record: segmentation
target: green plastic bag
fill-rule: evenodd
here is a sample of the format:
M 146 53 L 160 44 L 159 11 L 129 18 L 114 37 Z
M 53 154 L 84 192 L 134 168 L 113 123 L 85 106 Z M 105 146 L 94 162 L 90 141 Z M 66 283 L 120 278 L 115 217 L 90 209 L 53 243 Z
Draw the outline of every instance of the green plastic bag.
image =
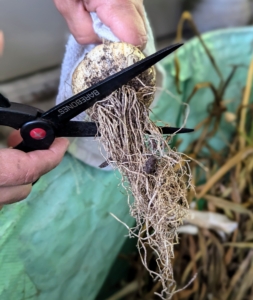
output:
M 126 228 L 112 217 L 110 213 L 114 214 L 129 225 L 133 225 L 133 220 L 130 216 L 126 193 L 120 185 L 120 175 L 116 172 L 105 172 L 86 165 L 67 154 L 62 163 L 55 169 L 43 177 L 34 185 L 32 193 L 25 201 L 4 207 L 0 212 L 0 300 L 7 300 L 36 299 L 45 300 L 94 299 L 122 245 L 126 238 L 127 232 Z
M 157 116 L 161 120 L 167 122 L 172 125 L 181 126 L 183 123 L 183 112 L 185 108 L 182 103 L 186 101 L 197 83 L 206 82 L 212 82 L 217 88 L 220 81 L 203 47 L 197 38 L 193 38 L 177 51 L 177 56 L 180 63 L 180 71 L 179 82 L 181 94 L 177 92 L 175 81 L 176 70 L 174 61 L 175 57 L 174 55 L 169 56 L 163 60 L 163 64 L 166 70 L 166 81 L 165 88 L 169 90 L 177 99 L 163 92 L 156 107 L 153 110 L 152 119 L 157 120 Z M 240 65 L 232 79 L 223 98 L 227 101 L 227 111 L 235 112 L 241 102 L 243 89 L 246 85 L 247 73 L 251 58 L 252 60 L 253 27 L 245 27 L 241 28 L 219 30 L 207 33 L 202 36 L 206 45 L 215 59 L 222 73 L 224 79 L 226 80 L 232 69 L 232 65 Z M 190 102 L 190 113 L 185 127 L 193 128 L 199 123 L 208 115 L 207 108 L 214 98 L 210 89 L 204 88 L 197 92 Z M 215 149 L 219 150 L 225 147 L 234 129 L 233 125 L 228 123 L 223 119 L 218 132 L 211 140 L 210 145 Z M 201 131 L 185 134 L 179 137 L 183 140 L 179 150 L 184 151 L 191 141 L 196 139 L 200 135 Z M 178 120 L 179 114 L 182 117 Z

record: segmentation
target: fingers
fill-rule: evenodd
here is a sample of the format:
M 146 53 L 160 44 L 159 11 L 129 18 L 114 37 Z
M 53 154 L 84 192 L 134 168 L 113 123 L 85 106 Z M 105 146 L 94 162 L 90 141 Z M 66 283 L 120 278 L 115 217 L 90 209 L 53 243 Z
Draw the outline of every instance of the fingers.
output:
M 48 172 L 54 168 L 59 164 L 63 157 L 63 156 L 67 149 L 69 143 L 67 139 L 63 138 L 57 138 L 51 146 L 49 150 L 40 150 L 34 151 L 27 153 L 17 150 L 13 149 L 4 149 L 0 150 L 0 187 L 9 187 L 28 184 L 36 181 L 39 177 Z
M 66 0 L 54 0 L 55 4 L 57 8 L 66 20 L 69 28 L 78 43 L 83 44 L 97 43 L 100 42 L 99 38 L 94 32 L 90 12 L 96 12 L 98 16 L 105 25 L 109 27 L 114 34 L 122 41 L 144 48 L 147 41 L 147 37 L 144 14 L 143 1 L 141 0 Z
M 14 147 L 20 143 L 21 143 L 22 139 L 21 134 L 20 136 L 20 131 L 18 130 L 13 130 L 9 136 L 7 140 L 7 143 L 8 147 Z
M 9 187 L 1 187 L 0 190 L 0 205 L 9 204 L 20 201 L 24 199 L 28 196 L 31 191 L 32 185 L 30 184 L 28 185 L 17 186 Z
M 68 25 L 70 31 L 73 35 L 78 43 L 81 44 L 99 43 L 100 40 L 93 30 L 92 20 L 89 13 L 86 9 L 82 0 L 53 0 L 56 6 L 59 11 L 65 19 Z
M 147 41 L 147 35 L 145 23 L 144 12 L 142 1 L 138 0 L 106 0 L 108 1 L 100 0 L 84 0 L 86 7 L 88 11 L 96 11 L 98 16 L 104 24 L 108 26 L 111 30 L 121 41 L 129 43 L 144 48 Z

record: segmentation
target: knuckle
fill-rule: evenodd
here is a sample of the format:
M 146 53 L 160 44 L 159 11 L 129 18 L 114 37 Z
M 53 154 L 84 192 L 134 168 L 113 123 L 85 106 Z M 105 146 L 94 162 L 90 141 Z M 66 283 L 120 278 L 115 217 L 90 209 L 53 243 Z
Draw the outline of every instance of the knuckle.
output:
M 40 175 L 38 171 L 34 168 L 30 167 L 27 171 L 23 179 L 23 184 L 29 184 L 34 182 L 38 179 Z

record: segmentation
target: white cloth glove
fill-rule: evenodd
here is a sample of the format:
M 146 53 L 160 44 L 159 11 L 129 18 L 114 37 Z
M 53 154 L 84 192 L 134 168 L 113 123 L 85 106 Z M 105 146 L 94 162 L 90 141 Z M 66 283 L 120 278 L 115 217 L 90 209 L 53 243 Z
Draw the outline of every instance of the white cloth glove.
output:
M 71 85 L 73 72 L 77 66 L 87 53 L 95 47 L 95 44 L 83 45 L 78 44 L 71 34 L 66 46 L 66 50 L 62 65 L 60 81 L 58 94 L 56 100 L 56 105 L 73 96 Z M 97 168 L 105 161 L 105 153 L 98 141 L 93 138 L 88 137 L 84 138 L 75 138 L 71 139 L 71 143 L 68 151 L 77 158 L 90 165 Z M 101 22 L 96 13 L 92 12 L 91 15 L 93 22 L 93 27 L 96 34 L 102 39 L 116 42 L 120 40 L 112 33 L 110 29 Z M 146 21 L 148 36 L 148 42 L 143 52 L 147 56 L 154 53 L 156 51 L 152 31 L 149 23 L 146 17 Z M 76 120 L 81 121 L 85 120 L 86 114 L 84 112 L 73 119 Z M 101 170 L 112 170 L 109 166 Z M 159 71 L 164 73 L 160 65 Z

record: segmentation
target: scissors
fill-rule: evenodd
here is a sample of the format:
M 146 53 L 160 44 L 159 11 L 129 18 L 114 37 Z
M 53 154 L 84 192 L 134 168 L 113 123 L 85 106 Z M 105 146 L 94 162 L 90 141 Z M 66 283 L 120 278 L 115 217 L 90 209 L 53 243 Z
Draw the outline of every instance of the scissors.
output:
M 14 148 L 26 152 L 37 150 L 43 150 L 48 149 L 56 137 L 93 137 L 99 134 L 99 129 L 94 122 L 71 121 L 71 119 L 95 104 L 98 101 L 103 99 L 141 73 L 146 70 L 159 61 L 179 48 L 183 44 L 176 44 L 165 48 L 122 70 L 114 74 L 83 91 L 75 95 L 45 112 L 35 107 L 9 101 L 7 98 L 0 94 L 0 125 L 8 126 L 16 129 L 20 129 L 20 134 L 24 140 Z M 193 129 L 168 127 L 160 127 L 162 134 L 185 133 L 193 131 Z

